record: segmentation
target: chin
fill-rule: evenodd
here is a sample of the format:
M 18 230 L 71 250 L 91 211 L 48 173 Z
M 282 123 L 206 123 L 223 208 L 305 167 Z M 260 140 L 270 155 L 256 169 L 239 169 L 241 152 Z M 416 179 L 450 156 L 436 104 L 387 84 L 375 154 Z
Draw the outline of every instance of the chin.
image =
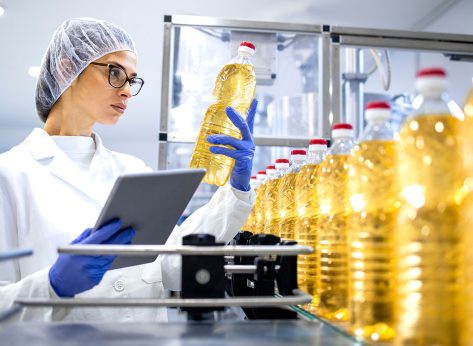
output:
M 113 115 L 112 115 L 105 117 L 100 120 L 100 123 L 104 125 L 112 125 L 116 124 L 119 120 L 121 116 L 121 114 L 115 114 Z

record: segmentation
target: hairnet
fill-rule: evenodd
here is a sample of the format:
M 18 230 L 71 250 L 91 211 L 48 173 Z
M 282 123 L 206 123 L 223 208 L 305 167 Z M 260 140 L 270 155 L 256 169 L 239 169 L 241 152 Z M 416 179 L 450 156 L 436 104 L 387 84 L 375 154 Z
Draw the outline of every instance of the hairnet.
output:
M 127 50 L 136 53 L 134 42 L 124 30 L 113 24 L 92 18 L 75 18 L 66 21 L 57 29 L 52 38 L 41 64 L 40 73 L 37 84 L 35 101 L 38 114 L 42 121 L 45 122 L 52 106 L 83 70 L 93 61 L 112 52 Z

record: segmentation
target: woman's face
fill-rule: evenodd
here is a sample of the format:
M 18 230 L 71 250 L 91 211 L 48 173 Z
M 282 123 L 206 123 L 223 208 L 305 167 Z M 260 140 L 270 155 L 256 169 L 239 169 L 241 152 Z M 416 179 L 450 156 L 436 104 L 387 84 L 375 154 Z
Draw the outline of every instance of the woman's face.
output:
M 84 70 L 71 86 L 71 90 L 74 103 L 80 110 L 81 116 L 88 118 L 88 120 L 94 123 L 107 124 L 115 124 L 126 109 L 128 103 L 132 95 L 129 82 L 126 82 L 122 88 L 115 88 L 110 85 L 108 79 L 110 69 L 106 66 L 100 66 L 91 64 Z M 136 71 L 137 59 L 135 54 L 129 51 L 119 51 L 107 55 L 95 61 L 97 63 L 110 64 L 122 67 L 125 71 L 129 78 L 136 76 Z

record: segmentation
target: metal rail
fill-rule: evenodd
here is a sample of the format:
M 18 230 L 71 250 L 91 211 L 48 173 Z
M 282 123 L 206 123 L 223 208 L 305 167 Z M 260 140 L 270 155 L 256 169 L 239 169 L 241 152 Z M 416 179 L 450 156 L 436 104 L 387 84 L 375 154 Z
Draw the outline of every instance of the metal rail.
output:
M 16 250 L 4 251 L 0 252 L 0 261 L 9 260 L 29 256 L 33 254 L 33 250 L 29 249 L 14 249 Z
M 146 256 L 164 254 L 187 255 L 222 255 L 251 256 L 281 255 L 290 256 L 301 254 L 308 254 L 313 253 L 312 247 L 298 245 L 282 246 L 178 246 L 156 245 L 69 245 L 67 246 L 58 247 L 58 253 L 64 253 L 82 255 L 110 255 L 133 256 Z
M 255 273 L 257 268 L 256 265 L 226 265 L 225 264 L 224 269 L 226 273 L 237 274 L 246 274 Z M 280 267 L 279 265 L 276 265 L 275 268 L 276 271 L 279 271 Z
M 7 309 L 2 311 L 0 311 L 0 322 L 4 322 L 20 312 L 23 308 L 24 307 L 18 304 L 14 304 L 14 305 Z
M 235 306 L 244 307 L 271 307 L 306 304 L 312 302 L 312 296 L 295 289 L 293 296 L 268 297 L 264 296 L 254 297 L 236 297 L 212 299 L 207 298 L 195 299 L 172 298 L 154 299 L 140 298 L 142 299 L 110 298 L 70 298 L 56 299 L 28 298 L 18 299 L 14 302 L 23 306 L 32 307 L 130 307 L 222 307 L 220 306 L 229 307 Z

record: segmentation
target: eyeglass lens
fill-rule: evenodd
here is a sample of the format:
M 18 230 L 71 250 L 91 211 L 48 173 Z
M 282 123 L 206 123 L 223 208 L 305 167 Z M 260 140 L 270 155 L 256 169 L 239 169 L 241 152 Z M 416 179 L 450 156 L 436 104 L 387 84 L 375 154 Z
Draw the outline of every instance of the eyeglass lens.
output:
M 125 71 L 118 67 L 112 67 L 114 66 L 110 67 L 109 77 L 109 81 L 112 86 L 116 88 L 121 88 L 126 83 L 128 78 L 125 72 Z M 141 79 L 136 78 L 132 78 L 130 81 L 130 85 L 133 97 L 137 95 L 141 89 L 143 83 Z

